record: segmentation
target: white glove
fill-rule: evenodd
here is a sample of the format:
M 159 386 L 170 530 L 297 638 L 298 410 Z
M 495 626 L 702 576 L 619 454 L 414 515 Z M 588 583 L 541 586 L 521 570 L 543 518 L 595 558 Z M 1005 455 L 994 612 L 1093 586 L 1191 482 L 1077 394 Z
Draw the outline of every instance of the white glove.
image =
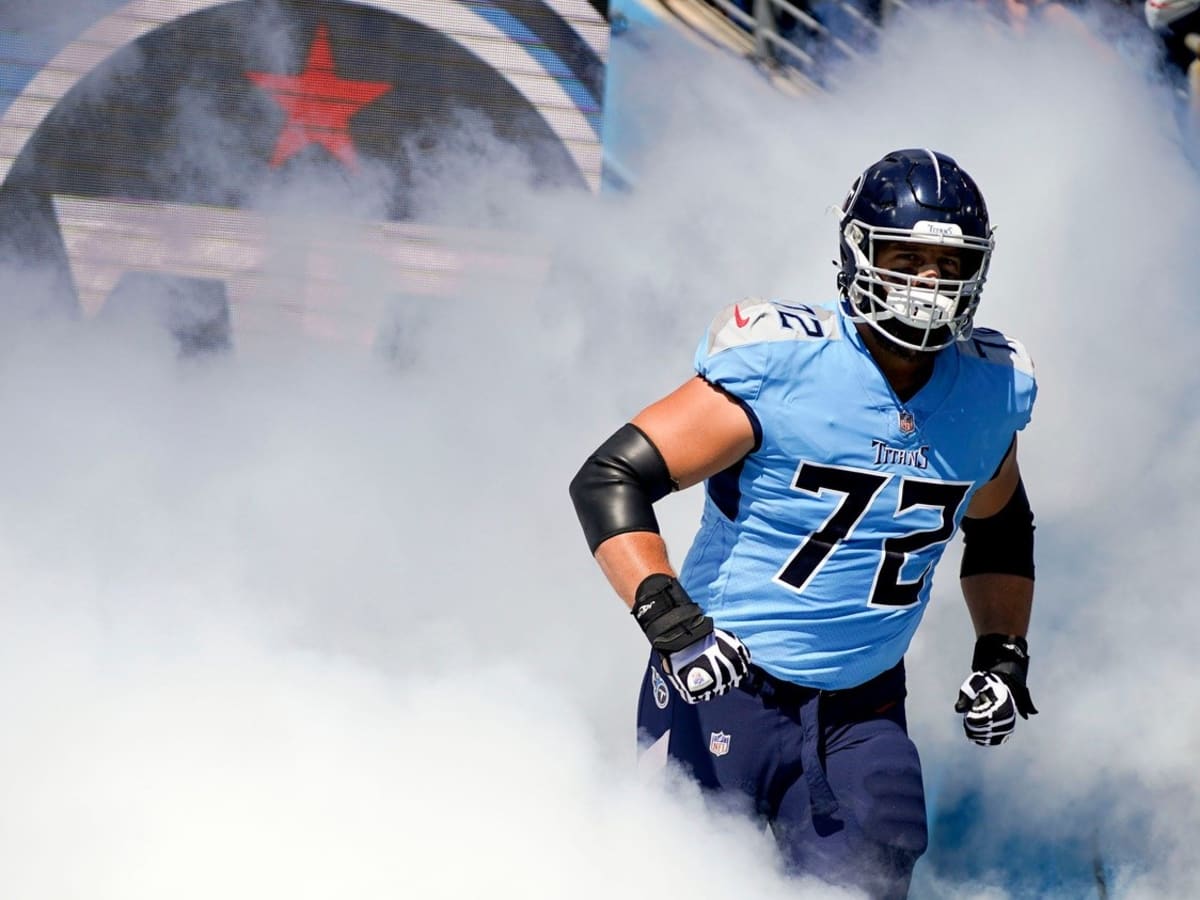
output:
M 733 635 L 720 629 L 714 629 L 711 633 L 687 647 L 663 657 L 663 671 L 686 703 L 693 704 L 709 700 L 734 688 L 748 672 L 750 663 L 749 650 Z
M 992 672 L 975 671 L 961 684 L 955 710 L 964 714 L 963 723 L 965 733 L 968 739 L 982 746 L 992 746 L 1004 743 L 1014 732 L 1017 714 L 1017 704 L 1006 682 L 998 675 Z

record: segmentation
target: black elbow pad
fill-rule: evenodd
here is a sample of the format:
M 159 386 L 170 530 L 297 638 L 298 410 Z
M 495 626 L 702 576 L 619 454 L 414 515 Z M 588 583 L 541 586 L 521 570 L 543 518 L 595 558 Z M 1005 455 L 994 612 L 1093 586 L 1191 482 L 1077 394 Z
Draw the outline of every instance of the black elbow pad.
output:
M 591 454 L 571 482 L 570 493 L 590 550 L 594 553 L 601 543 L 618 534 L 637 531 L 660 532 L 652 507 L 653 503 L 677 488 L 659 451 L 642 431 L 632 424 L 625 424 Z
M 964 543 L 960 573 L 960 577 L 985 573 L 1010 574 L 1034 578 L 1034 519 L 1023 483 L 1019 479 L 1012 496 L 1004 508 L 992 516 L 980 519 L 964 517 L 961 526 Z

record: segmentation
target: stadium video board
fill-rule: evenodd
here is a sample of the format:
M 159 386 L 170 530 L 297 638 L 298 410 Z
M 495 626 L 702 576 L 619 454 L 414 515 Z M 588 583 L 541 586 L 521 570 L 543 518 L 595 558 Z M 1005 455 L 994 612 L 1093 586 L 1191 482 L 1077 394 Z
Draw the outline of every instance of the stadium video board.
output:
M 601 173 L 601 110 L 608 43 L 607 0 L 240 0 L 94 0 L 92 17 L 76 34 L 55 38 L 0 10 L 0 263 L 44 266 L 55 274 L 46 293 L 53 303 L 93 317 L 126 303 L 161 304 L 200 345 L 292 330 L 361 342 L 374 340 L 390 299 L 449 294 L 466 268 L 537 268 L 496 235 L 453 232 L 421 222 L 413 201 L 415 175 L 448 135 L 473 124 L 523 153 L 535 180 L 598 190 Z M 279 206 L 308 181 L 323 184 L 331 196 L 367 197 L 373 214 L 365 220 L 342 224 L 302 247 L 287 238 L 290 210 Z M 389 296 L 370 296 L 343 276 L 366 265 L 391 287 Z M 38 8 L 50 17 L 57 0 L 48 0 Z

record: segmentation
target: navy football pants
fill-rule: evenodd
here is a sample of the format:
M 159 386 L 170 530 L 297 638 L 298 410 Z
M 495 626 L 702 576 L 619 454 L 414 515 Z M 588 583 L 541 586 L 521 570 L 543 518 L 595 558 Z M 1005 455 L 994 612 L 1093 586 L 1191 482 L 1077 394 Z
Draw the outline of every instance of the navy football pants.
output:
M 663 678 L 654 653 L 641 690 L 638 713 L 639 743 L 660 753 L 665 740 L 667 754 L 690 772 L 704 788 L 743 800 L 768 822 L 790 871 L 865 891 L 872 898 L 905 898 L 913 866 L 928 844 L 920 759 L 905 727 L 903 663 L 861 686 L 844 691 L 821 692 L 780 681 L 753 667 L 746 686 L 696 706 L 685 704 Z

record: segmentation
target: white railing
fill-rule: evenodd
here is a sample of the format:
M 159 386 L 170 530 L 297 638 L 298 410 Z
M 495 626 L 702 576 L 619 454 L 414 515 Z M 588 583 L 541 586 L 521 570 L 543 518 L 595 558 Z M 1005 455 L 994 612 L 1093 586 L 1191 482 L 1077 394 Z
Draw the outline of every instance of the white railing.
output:
M 749 12 L 730 0 L 703 0 L 709 5 L 717 9 L 734 23 L 749 33 L 753 40 L 755 58 L 762 63 L 775 66 L 784 66 L 797 70 L 808 81 L 818 83 L 817 71 L 818 61 L 811 52 L 780 32 L 779 25 L 780 13 L 789 16 L 817 42 L 824 44 L 849 59 L 857 58 L 861 52 L 831 30 L 807 11 L 798 7 L 790 0 L 754 0 Z M 843 2 L 838 4 L 842 12 L 852 18 L 867 32 L 878 33 L 881 29 L 881 25 L 865 15 L 853 3 Z M 884 21 L 890 12 L 909 6 L 905 0 L 883 0 L 881 7 Z

